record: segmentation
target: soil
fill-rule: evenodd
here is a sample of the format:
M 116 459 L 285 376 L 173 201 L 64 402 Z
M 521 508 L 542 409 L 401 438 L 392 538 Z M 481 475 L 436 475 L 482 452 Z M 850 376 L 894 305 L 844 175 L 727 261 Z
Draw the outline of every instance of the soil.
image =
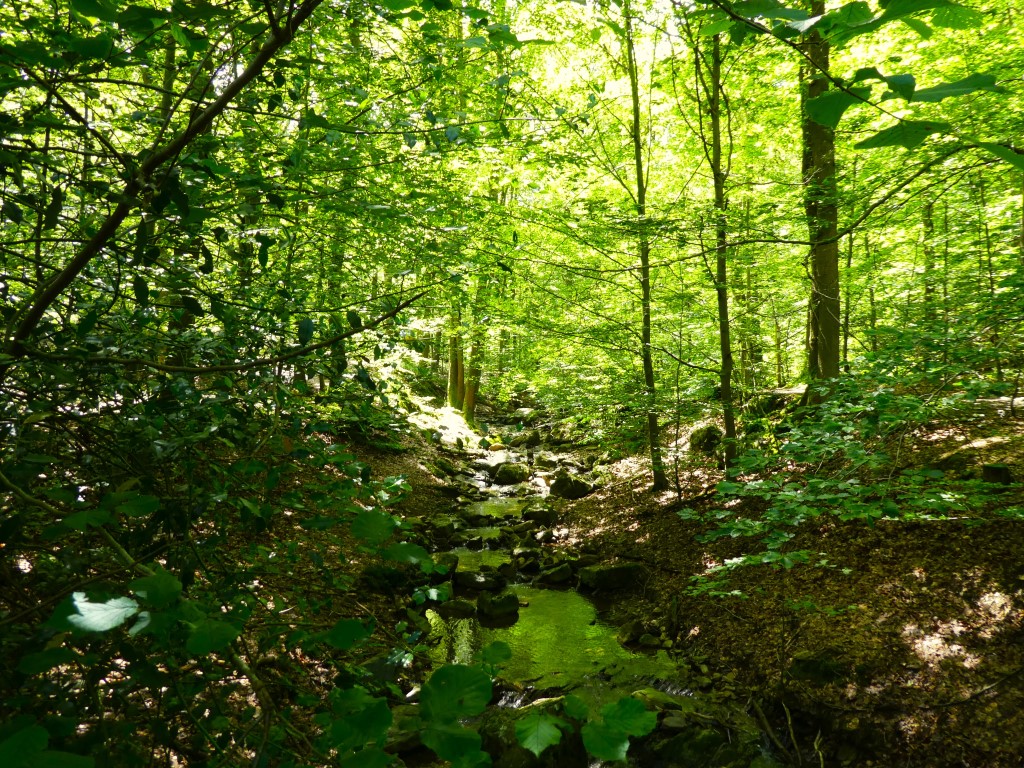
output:
M 610 467 L 614 479 L 582 500 L 561 503 L 555 546 L 597 554 L 605 561 L 630 560 L 646 564 L 649 578 L 613 601 L 609 617 L 621 625 L 638 618 L 693 675 L 694 687 L 742 702 L 759 719 L 776 754 L 800 765 L 1019 767 L 1024 744 L 1024 521 L 1000 513 L 1024 504 L 1023 486 L 1013 483 L 997 498 L 953 516 L 909 520 L 843 521 L 831 515 L 810 518 L 796 529 L 786 549 L 812 551 L 811 562 L 790 568 L 762 565 L 737 568 L 718 590 L 726 595 L 694 594 L 694 576 L 760 547 L 750 538 L 725 538 L 703 544 L 697 537 L 714 527 L 704 520 L 721 507 L 713 491 L 722 474 L 713 460 L 682 454 L 678 491 L 653 496 L 647 489 L 650 477 L 641 459 L 625 458 Z M 888 438 L 897 469 L 943 466 L 959 476 L 980 472 L 981 464 L 1005 464 L 1018 480 L 1024 472 L 1024 421 L 996 400 L 946 423 Z M 428 443 L 417 433 L 404 437 L 401 451 L 359 448 L 360 457 L 374 467 L 375 476 L 405 474 L 413 491 L 395 510 L 406 516 L 422 517 L 450 510 L 454 499 L 427 466 L 441 454 L 458 462 L 468 458 L 450 443 Z

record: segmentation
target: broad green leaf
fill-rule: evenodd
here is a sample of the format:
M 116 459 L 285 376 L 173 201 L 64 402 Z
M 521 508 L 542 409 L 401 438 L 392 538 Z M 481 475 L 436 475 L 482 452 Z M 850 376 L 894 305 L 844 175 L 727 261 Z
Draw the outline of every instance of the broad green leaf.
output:
M 631 697 L 625 697 L 602 708 L 602 715 L 606 723 L 613 724 L 632 736 L 643 736 L 650 732 L 657 724 L 657 716 L 655 712 L 648 711 L 644 703 Z
M 833 129 L 837 128 L 846 109 L 867 99 L 870 95 L 870 88 L 861 87 L 848 90 L 831 90 L 807 101 L 806 106 L 808 115 L 814 122 Z
M 398 521 L 391 515 L 377 510 L 362 510 L 353 521 L 351 525 L 351 530 L 353 535 L 373 546 L 377 546 L 391 537 L 398 525 Z
M 96 602 L 91 601 L 85 592 L 75 592 L 59 606 L 48 624 L 59 628 L 87 632 L 103 632 L 117 627 L 139 612 L 139 604 L 129 597 L 118 597 Z
M 352 754 L 344 756 L 341 763 L 347 768 L 385 768 L 393 763 L 395 758 L 381 749 L 374 747 L 368 747 Z
M 85 17 L 110 22 L 117 20 L 117 11 L 106 2 L 99 0 L 70 0 L 71 9 Z
M 313 320 L 309 318 L 304 318 L 298 322 L 298 341 L 300 345 L 304 346 L 310 343 L 315 333 L 315 324 Z
M 24 215 L 20 207 L 11 200 L 4 200 L 2 208 L 2 212 L 5 217 L 16 224 L 20 224 L 23 220 Z
M 508 643 L 498 640 L 492 642 L 483 648 L 479 653 L 480 661 L 486 664 L 493 666 L 501 664 L 512 658 L 512 650 Z
M 23 766 L 29 766 L 45 749 L 49 740 L 49 734 L 46 729 L 38 725 L 32 725 L 18 731 L 0 743 L 0 765 L 16 768 Z
M 414 565 L 424 564 L 428 566 L 433 563 L 431 556 L 422 546 L 409 542 L 398 542 L 386 548 L 382 553 L 383 556 L 386 560 Z
M 857 149 L 869 149 L 890 146 L 900 146 L 910 149 L 917 147 L 931 135 L 949 130 L 949 124 L 944 122 L 922 121 L 915 121 L 905 120 L 892 127 L 883 130 L 853 146 Z
M 1002 145 L 988 142 L 982 142 L 977 145 L 986 150 L 997 157 L 1013 165 L 1020 170 L 1024 172 L 1024 152 L 1019 152 Z
M 587 722 L 581 730 L 584 746 L 591 755 L 601 760 L 614 762 L 626 760 L 629 743 L 629 736 L 622 731 L 605 723 Z
M 983 90 L 1002 94 L 1006 90 L 996 85 L 996 79 L 993 75 L 985 74 L 974 74 L 955 82 L 918 90 L 913 94 L 913 102 L 939 102 L 946 98 L 968 94 L 978 90 Z
M 961 5 L 954 4 L 947 7 L 939 8 L 932 15 L 931 20 L 935 27 L 963 30 L 980 27 L 984 21 L 984 16 L 980 11 Z
M 351 328 L 355 330 L 360 330 L 363 326 L 361 317 L 357 311 L 351 309 L 346 311 L 346 318 Z
M 885 6 L 884 10 L 880 17 L 881 20 L 887 20 L 898 19 L 913 14 L 918 13 L 922 11 L 951 6 L 952 4 L 951 0 L 890 0 Z
M 142 275 L 138 275 L 133 278 L 132 288 L 135 298 L 138 303 L 143 306 L 148 306 L 149 302 L 149 288 L 147 280 Z
M 30 764 L 30 768 L 93 768 L 96 762 L 94 758 L 61 751 L 45 750 L 38 755 Z
M 486 754 L 481 752 L 481 737 L 477 732 L 453 723 L 440 724 L 432 724 L 422 732 L 422 741 L 440 757 L 453 763 L 453 768 L 457 765 L 470 766 L 485 764 L 489 762 Z
M 118 513 L 131 517 L 138 517 L 151 514 L 157 511 L 160 506 L 160 499 L 155 496 L 131 493 L 131 497 L 117 504 L 115 508 Z
M 572 694 L 566 696 L 563 702 L 563 710 L 566 716 L 578 721 L 585 721 L 589 715 L 589 709 L 586 703 L 580 698 Z
M 235 626 L 227 622 L 211 619 L 204 619 L 194 626 L 186 644 L 186 651 L 196 656 L 203 656 L 213 652 L 219 651 L 227 647 L 239 636 L 240 630 Z
M 83 531 L 91 527 L 97 527 L 107 524 L 112 518 L 112 514 L 110 510 L 101 507 L 84 510 L 65 516 L 62 521 L 62 524 L 74 530 Z
M 24 674 L 33 675 L 48 671 L 54 667 L 71 663 L 79 657 L 69 648 L 61 647 L 46 649 L 36 653 L 27 654 L 20 660 L 17 669 Z
M 182 584 L 174 575 L 158 564 L 153 575 L 137 579 L 130 584 L 131 588 L 134 593 L 149 604 L 158 607 L 164 607 L 172 605 L 178 601 L 182 592 Z
M 454 723 L 460 718 L 470 717 L 480 714 L 489 703 L 492 693 L 491 677 L 479 668 L 460 665 L 445 665 L 436 670 L 422 688 L 421 697 L 423 715 L 429 722 L 444 724 Z
M 698 36 L 710 37 L 729 30 L 737 22 L 730 18 L 717 20 L 701 26 L 698 32 Z
M 340 619 L 328 632 L 325 638 L 326 642 L 338 650 L 348 650 L 364 641 L 372 635 L 372 628 L 368 627 L 361 621 L 357 619 Z
M 520 745 L 539 757 L 544 750 L 553 745 L 560 743 L 562 736 L 560 728 L 569 725 L 564 721 L 547 713 L 536 713 L 527 716 L 516 722 L 515 731 L 517 740 Z
M 903 18 L 901 21 L 919 35 L 923 39 L 927 40 L 931 38 L 933 33 L 930 27 L 925 23 L 917 19 L 911 18 Z

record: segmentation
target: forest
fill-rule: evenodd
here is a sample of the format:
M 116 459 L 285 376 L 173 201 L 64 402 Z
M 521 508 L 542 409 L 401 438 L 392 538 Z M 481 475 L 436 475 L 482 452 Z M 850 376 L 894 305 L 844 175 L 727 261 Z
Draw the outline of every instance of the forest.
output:
M 1009 767 L 1024 753 L 1024 9 L 1011 0 L 6 0 L 0 4 L 0 759 L 3 768 L 404 768 Z

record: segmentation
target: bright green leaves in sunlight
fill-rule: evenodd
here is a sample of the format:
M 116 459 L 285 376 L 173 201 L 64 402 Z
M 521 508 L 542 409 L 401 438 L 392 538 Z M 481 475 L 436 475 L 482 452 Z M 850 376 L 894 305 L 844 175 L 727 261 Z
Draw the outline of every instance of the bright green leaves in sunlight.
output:
M 657 724 L 657 716 L 655 712 L 648 711 L 643 703 L 629 696 L 606 706 L 601 710 L 602 720 L 590 722 L 583 726 L 582 733 L 584 744 L 590 754 L 602 760 L 611 761 L 621 761 L 626 758 L 630 737 L 639 737 L 651 732 Z
M 1006 93 L 1006 89 L 999 87 L 996 83 L 996 78 L 989 74 L 973 74 L 961 80 L 915 91 L 911 100 L 917 102 L 938 102 L 951 97 L 966 95 L 981 90 L 997 93 Z
M 913 149 L 921 144 L 930 136 L 937 133 L 944 133 L 950 129 L 950 124 L 945 122 L 905 120 L 889 128 L 885 129 L 866 139 L 854 145 L 855 149 L 870 149 L 889 146 L 901 146 L 908 149 Z
M 490 764 L 490 756 L 481 751 L 481 738 L 479 734 L 458 724 L 459 719 L 480 715 L 489 703 L 492 695 L 491 677 L 482 669 L 460 665 L 446 665 L 438 669 L 424 685 L 421 694 L 422 713 L 427 726 L 422 735 L 423 742 L 442 758 L 464 768 Z
M 856 104 L 865 102 L 870 95 L 870 88 L 862 87 L 848 90 L 831 90 L 813 99 L 808 100 L 806 107 L 808 116 L 817 123 L 833 129 L 837 128 L 845 111 L 850 107 Z
M 105 632 L 120 626 L 140 611 L 140 605 L 131 598 L 123 596 L 106 598 L 98 597 L 92 598 L 85 592 L 74 592 L 71 596 L 64 600 L 58 607 L 48 623 L 53 628 L 64 631 L 91 632 Z

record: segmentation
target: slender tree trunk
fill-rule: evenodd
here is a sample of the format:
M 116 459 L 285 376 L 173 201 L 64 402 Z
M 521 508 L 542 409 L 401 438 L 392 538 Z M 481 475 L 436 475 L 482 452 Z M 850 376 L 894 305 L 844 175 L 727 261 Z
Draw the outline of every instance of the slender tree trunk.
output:
M 812 283 L 809 316 L 808 372 L 813 379 L 830 379 L 840 374 L 840 307 L 838 221 L 835 142 L 833 129 L 819 124 L 810 119 L 804 106 L 802 119 L 804 206 L 811 245 L 809 257 Z M 826 92 L 829 86 L 828 77 L 830 47 L 815 28 L 806 36 L 802 44 L 808 60 L 803 69 L 802 104 Z M 822 15 L 825 9 L 823 0 L 812 0 L 811 15 Z
M 625 36 L 627 63 L 631 91 L 632 113 L 631 135 L 636 177 L 636 208 L 640 269 L 642 325 L 641 330 L 641 353 L 646 404 L 648 432 L 653 479 L 652 491 L 662 491 L 669 487 L 660 444 L 660 433 L 657 410 L 656 381 L 654 372 L 651 339 L 651 307 L 652 299 L 650 254 L 651 250 L 647 225 L 646 194 L 646 180 L 644 168 L 639 88 L 630 4 L 626 2 L 623 7 L 625 26 Z
M 723 105 L 721 36 L 713 35 L 711 50 L 711 62 L 707 62 L 699 47 L 695 47 L 695 64 L 699 85 L 698 94 L 702 89 L 706 98 L 706 109 L 711 131 L 710 147 L 705 134 L 705 154 L 712 172 L 714 189 L 716 260 L 715 278 L 719 331 L 719 341 L 721 361 L 719 382 L 723 409 L 725 466 L 731 466 L 736 457 L 736 426 L 733 404 L 732 375 L 734 364 L 732 352 L 728 288 L 728 247 L 726 213 L 728 206 L 726 183 L 729 171 L 727 159 L 723 161 L 722 111 Z
M 924 260 L 923 271 L 923 313 L 924 321 L 930 326 L 936 320 L 934 286 L 935 253 L 934 202 L 930 200 L 925 203 L 922 213 L 923 241 L 923 256 Z

